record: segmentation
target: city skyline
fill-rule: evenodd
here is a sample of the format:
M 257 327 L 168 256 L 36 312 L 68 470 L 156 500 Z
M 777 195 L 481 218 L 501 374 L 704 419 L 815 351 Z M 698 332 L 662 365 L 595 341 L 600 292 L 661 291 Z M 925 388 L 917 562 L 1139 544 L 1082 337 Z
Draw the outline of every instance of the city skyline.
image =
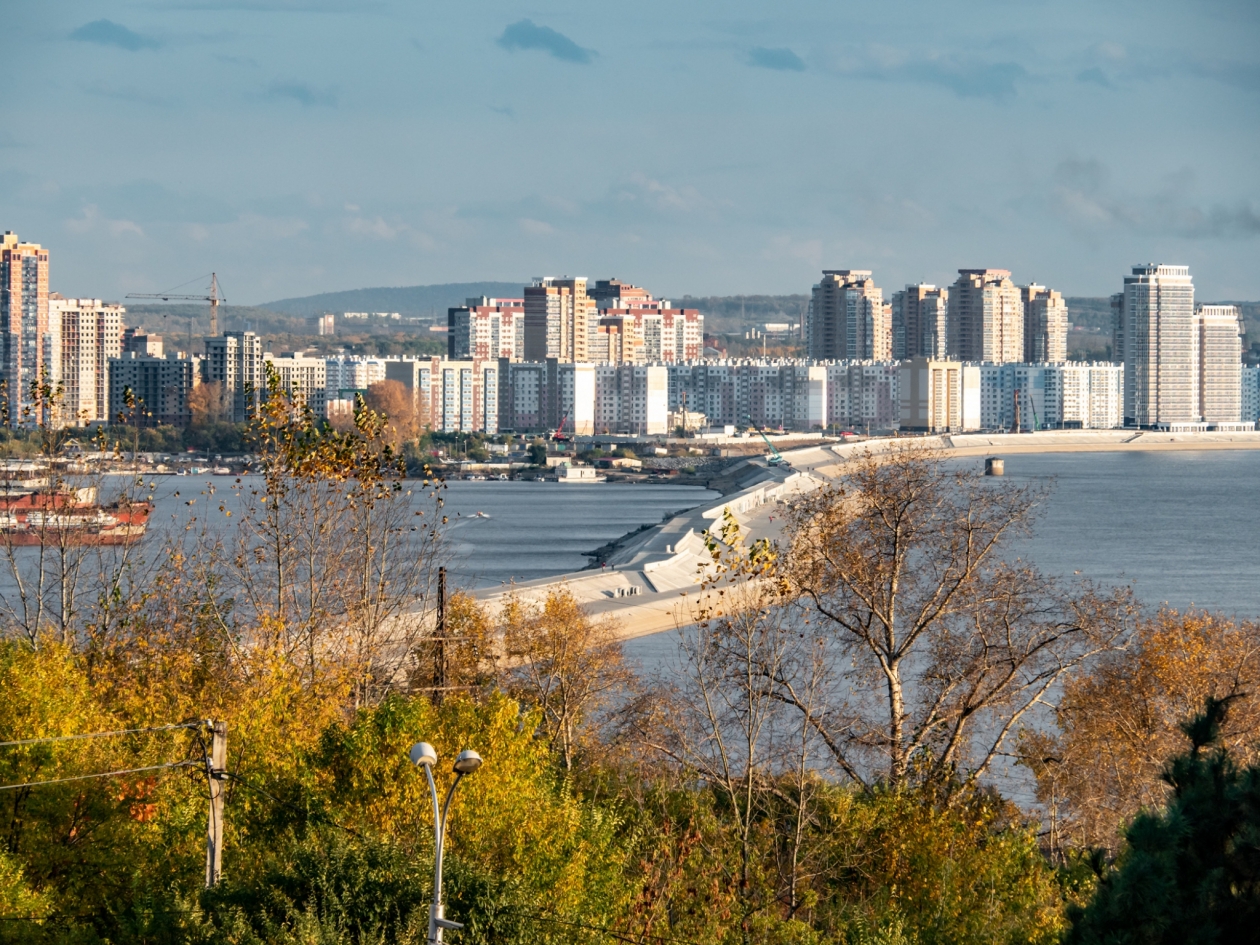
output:
M 933 282 L 959 266 L 991 263 L 1071 295 L 1107 295 L 1116 270 L 1149 259 L 1176 259 L 1193 268 L 1205 299 L 1260 299 L 1260 275 L 1251 264 L 1260 234 L 1260 127 L 1237 116 L 1254 113 L 1260 86 L 1254 45 L 1260 10 L 1242 0 L 1109 6 L 1076 2 L 1025 5 L 912 3 L 868 9 L 806 2 L 768 16 L 754 4 L 640 5 L 631 11 L 550 3 L 426 9 L 389 0 L 363 5 L 255 0 L 166 4 L 71 2 L 9 10 L 0 50 L 24 89 L 0 130 L 0 201 L 8 227 L 59 251 L 57 280 L 66 296 L 120 298 L 130 291 L 159 291 L 214 270 L 233 302 L 252 303 L 342 289 L 526 277 L 566 265 L 585 272 L 629 272 L 667 296 L 799 292 L 818 269 L 850 265 L 870 267 L 889 286 Z M 858 120 L 867 132 L 862 149 L 850 144 Z

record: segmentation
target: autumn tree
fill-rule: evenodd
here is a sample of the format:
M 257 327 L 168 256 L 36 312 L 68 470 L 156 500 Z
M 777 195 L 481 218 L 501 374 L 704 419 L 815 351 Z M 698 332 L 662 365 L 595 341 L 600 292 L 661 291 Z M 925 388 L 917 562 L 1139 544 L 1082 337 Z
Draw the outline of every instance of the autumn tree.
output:
M 342 666 L 355 675 L 358 698 L 372 698 L 405 681 L 417 642 L 430 624 L 443 527 L 441 482 L 425 477 L 417 488 L 407 483 L 405 463 L 391 444 L 385 417 L 357 399 L 352 430 L 341 432 L 313 416 L 308 405 L 293 403 L 281 388 L 274 370 L 268 369 L 268 390 L 250 427 L 250 442 L 259 459 L 260 478 L 239 483 L 240 514 L 221 559 L 229 589 L 237 598 L 231 620 L 248 622 L 257 639 L 273 643 L 313 679 L 321 666 Z M 229 517 L 233 511 L 222 503 L 218 511 Z
M 778 552 L 767 539 L 745 544 L 739 522 L 728 509 L 719 528 L 704 534 L 709 558 L 693 613 L 696 623 L 679 631 L 680 671 L 675 685 L 676 705 L 660 717 L 645 740 L 714 792 L 729 823 L 729 843 L 734 855 L 728 878 L 734 892 L 742 940 L 752 942 L 759 922 L 793 919 L 803 904 L 805 850 L 817 780 L 812 771 L 817 755 L 817 731 L 809 722 L 823 717 L 822 697 L 827 683 L 827 665 L 816 635 L 801 634 L 782 603 L 783 589 Z
M 1090 672 L 1067 681 L 1055 708 L 1058 731 L 1030 731 L 1021 739 L 1020 758 L 1037 775 L 1038 799 L 1045 813 L 1050 848 L 1057 854 L 1073 846 L 1119 850 L 1122 826 L 1143 809 L 1158 809 L 1167 799 L 1170 788 L 1163 775 L 1165 762 L 1185 745 L 1181 722 L 1200 711 L 1207 698 L 1226 699 L 1246 693 L 1218 723 L 1220 744 L 1243 766 L 1260 760 L 1255 734 L 1260 727 L 1260 625 L 1194 610 L 1184 613 L 1165 608 L 1152 618 L 1140 620 L 1128 648 L 1108 654 Z
M 848 776 L 867 785 L 878 779 L 897 786 L 913 780 L 945 781 L 959 773 L 975 779 L 988 770 L 1019 726 L 1058 682 L 1125 640 L 1133 607 L 1127 591 L 1102 592 L 1086 584 L 1070 587 L 1006 553 L 1009 539 L 1026 534 L 1041 493 L 1033 486 L 1012 487 L 945 464 L 940 455 L 911 446 L 851 460 L 837 482 L 801 497 L 791 507 L 784 556 L 785 597 L 803 602 L 803 619 L 827 634 L 842 673 L 827 702 L 829 717 L 811 716 L 836 765 Z
M 595 724 L 601 712 L 626 690 L 634 674 L 627 667 L 612 621 L 590 617 L 567 587 L 552 588 L 540 604 L 530 603 L 517 596 L 508 597 L 500 614 L 505 657 L 511 664 L 508 691 L 539 708 L 541 729 L 564 769 L 572 769 L 582 750 L 597 742 Z
M 396 451 L 401 449 L 402 445 L 415 440 L 421 431 L 414 392 L 397 380 L 385 380 L 370 385 L 364 399 L 368 408 L 385 419 L 381 435 Z
M 191 417 L 191 426 L 199 428 L 229 419 L 231 415 L 230 404 L 226 401 L 222 383 L 217 381 L 205 381 L 194 386 L 188 396 L 188 406 Z

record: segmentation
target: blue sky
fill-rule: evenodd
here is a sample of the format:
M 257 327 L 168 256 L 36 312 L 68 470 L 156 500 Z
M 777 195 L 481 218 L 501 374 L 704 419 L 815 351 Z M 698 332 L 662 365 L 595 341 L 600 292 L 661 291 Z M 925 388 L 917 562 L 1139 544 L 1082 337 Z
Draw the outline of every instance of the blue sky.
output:
M 919 279 L 948 284 L 959 267 L 997 266 L 1072 294 L 1109 294 L 1133 262 L 1189 263 L 1202 299 L 1260 298 L 1260 9 L 1253 0 L 1035 2 L 835 2 L 439 3 L 428 0 L 139 0 L 132 2 L 59 2 L 9 5 L 0 42 L 9 82 L 0 110 L 0 227 L 51 247 L 54 290 L 105 297 L 166 288 L 216 269 L 232 302 L 248 303 L 338 289 L 569 274 L 630 279 L 667 296 L 806 291 L 822 268 L 870 268 L 886 291 Z

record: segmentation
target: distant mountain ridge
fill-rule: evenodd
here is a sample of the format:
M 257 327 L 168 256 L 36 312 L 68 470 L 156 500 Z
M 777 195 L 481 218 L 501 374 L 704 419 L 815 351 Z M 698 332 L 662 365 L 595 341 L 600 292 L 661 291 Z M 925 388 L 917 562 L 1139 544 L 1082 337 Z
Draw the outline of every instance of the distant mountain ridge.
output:
M 377 287 L 325 293 L 264 303 L 259 307 L 296 316 L 312 316 L 327 312 L 342 313 L 347 311 L 394 312 L 413 317 L 431 315 L 443 318 L 448 308 L 463 304 L 466 298 L 480 296 L 520 298 L 527 280 L 516 282 L 483 282 L 455 283 L 401 287 Z

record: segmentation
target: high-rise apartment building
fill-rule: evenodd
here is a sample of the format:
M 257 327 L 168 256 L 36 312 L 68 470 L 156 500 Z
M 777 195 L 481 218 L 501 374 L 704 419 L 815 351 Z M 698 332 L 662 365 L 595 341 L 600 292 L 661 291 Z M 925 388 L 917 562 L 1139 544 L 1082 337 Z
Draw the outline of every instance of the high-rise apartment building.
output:
M 225 409 L 230 408 L 232 421 L 238 423 L 247 421 L 262 401 L 266 386 L 262 339 L 252 331 L 233 331 L 206 339 L 206 352 L 203 364 L 203 377 L 206 382 L 219 384 Z
M 1059 363 L 1067 360 L 1067 332 L 1068 312 L 1066 304 L 1060 293 L 1035 284 L 1020 287 L 1021 300 L 1024 310 L 1024 328 L 1023 361 L 1030 363 Z
M 951 359 L 995 363 L 1020 362 L 1024 355 L 1024 314 L 1020 291 L 1011 280 L 1009 271 L 1001 269 L 960 269 L 958 279 L 950 291 L 948 303 L 948 352 Z
M 21 243 L 14 232 L 5 232 L 0 239 L 0 381 L 4 384 L 6 404 L 10 423 L 23 423 L 23 412 L 28 403 L 32 384 L 39 383 L 51 340 L 48 336 L 49 252 L 38 244 Z
M 316 417 L 327 416 L 327 366 L 325 358 L 307 357 L 297 354 L 276 356 L 267 351 L 263 357 L 276 373 L 281 388 L 295 407 L 307 406 Z
M 1211 424 L 1238 423 L 1241 417 L 1241 344 L 1242 325 L 1238 308 L 1231 305 L 1199 305 L 1195 317 L 1197 336 L 1196 343 L 1198 358 L 1198 419 Z
M 122 354 L 125 310 L 121 305 L 104 303 L 99 299 L 65 299 L 53 292 L 48 300 L 47 339 L 44 364 L 49 380 L 62 385 L 63 421 L 69 425 L 81 425 L 100 420 L 110 420 L 110 362 Z
M 524 299 L 499 299 L 484 297 L 468 298 L 464 306 L 448 309 L 448 358 L 454 360 L 507 358 L 512 361 L 522 360 L 524 348 Z
M 908 286 L 894 294 L 892 302 L 892 327 L 893 341 L 891 357 L 900 360 L 916 357 L 944 358 L 946 346 L 948 290 L 924 283 Z
M 555 358 L 563 362 L 588 361 L 588 345 L 596 303 L 586 293 L 586 277 L 540 277 L 524 289 L 524 359 L 534 361 Z
M 156 357 L 129 350 L 109 361 L 108 411 L 112 419 L 123 417 L 128 422 L 144 426 L 167 425 L 186 427 L 191 421 L 189 395 L 196 383 L 195 360 Z M 128 392 L 135 406 L 134 414 L 127 406 Z
M 1125 336 L 1124 291 L 1110 296 L 1110 303 L 1112 326 L 1112 346 L 1111 359 L 1112 363 L 1121 364 L 1125 363 L 1125 351 L 1124 346 Z
M 1200 415 L 1198 396 L 1198 333 L 1195 319 L 1193 282 L 1187 266 L 1147 264 L 1132 267 L 1132 274 L 1125 277 L 1123 297 L 1124 409 L 1125 425 L 1147 428 L 1197 422 Z
M 892 307 L 882 299 L 882 291 L 874 285 L 870 270 L 825 270 L 819 283 L 813 287 L 806 332 L 809 357 L 820 359 L 863 359 L 886 360 L 892 357 Z

